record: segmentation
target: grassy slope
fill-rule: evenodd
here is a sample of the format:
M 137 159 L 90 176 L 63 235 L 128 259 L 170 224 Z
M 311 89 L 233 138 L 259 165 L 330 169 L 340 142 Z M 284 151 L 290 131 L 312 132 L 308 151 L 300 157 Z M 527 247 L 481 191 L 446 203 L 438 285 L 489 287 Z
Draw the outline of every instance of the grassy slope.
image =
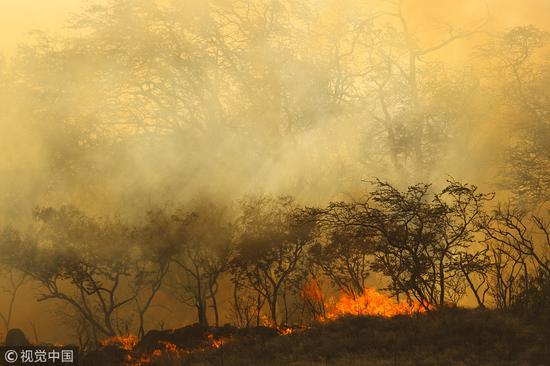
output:
M 539 325 L 526 323 L 517 318 L 494 311 L 450 309 L 418 317 L 401 317 L 390 319 L 359 317 L 344 318 L 337 321 L 315 326 L 307 330 L 254 343 L 229 343 L 216 350 L 194 354 L 184 361 L 165 360 L 158 365 L 229 366 L 264 365 L 268 366 L 291 365 L 299 366 L 312 365 L 366 365 L 400 365 L 550 365 L 550 338 Z

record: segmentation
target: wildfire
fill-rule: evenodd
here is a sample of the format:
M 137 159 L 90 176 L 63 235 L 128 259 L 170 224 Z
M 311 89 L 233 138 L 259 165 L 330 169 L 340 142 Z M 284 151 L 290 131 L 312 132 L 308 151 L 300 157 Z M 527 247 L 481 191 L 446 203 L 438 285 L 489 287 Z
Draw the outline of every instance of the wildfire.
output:
M 160 343 L 164 345 L 164 349 L 171 352 L 177 352 L 178 350 L 178 346 L 170 342 L 164 341 L 159 341 Z
M 139 341 L 138 337 L 134 335 L 128 335 L 124 336 L 117 336 L 105 339 L 100 342 L 102 346 L 108 346 L 110 345 L 115 346 L 120 349 L 128 351 L 132 351 Z
M 399 315 L 410 315 L 425 312 L 430 306 L 425 306 L 417 301 L 397 301 L 373 288 L 365 288 L 361 294 L 351 294 L 345 293 L 340 295 L 337 299 L 331 298 L 327 299 L 323 293 L 321 286 L 317 280 L 313 279 L 305 284 L 302 290 L 301 295 L 315 319 L 322 321 L 331 320 L 347 315 L 361 315 L 372 316 L 393 317 Z
M 347 315 L 358 315 L 392 317 L 399 315 L 411 315 L 425 312 L 430 306 L 424 306 L 416 301 L 397 301 L 387 295 L 372 288 L 365 288 L 360 295 L 343 294 L 336 298 L 326 298 L 322 291 L 319 283 L 314 280 L 307 283 L 302 290 L 302 297 L 314 313 L 316 319 L 322 321 L 331 321 Z M 176 344 L 165 341 L 159 341 L 160 347 L 147 354 L 141 354 L 134 352 L 139 341 L 139 337 L 133 335 L 113 337 L 100 342 L 104 346 L 115 346 L 128 352 L 127 359 L 125 364 L 129 366 L 146 366 L 163 359 L 180 359 L 183 355 L 194 352 L 201 352 L 211 349 L 217 349 L 234 340 L 232 336 L 222 336 L 209 333 L 201 347 L 190 349 L 179 348 Z M 268 322 L 267 316 L 264 320 L 266 325 L 276 329 L 282 337 L 307 328 L 306 326 L 277 326 Z
M 280 334 L 283 335 L 288 335 L 294 333 L 296 330 L 296 328 L 290 327 L 278 327 L 277 329 Z
M 222 338 L 215 338 L 213 334 L 209 334 L 208 337 L 207 337 L 211 347 L 216 349 L 220 348 L 223 344 L 224 343 L 224 339 Z
M 137 355 L 133 352 L 136 346 L 139 342 L 139 337 L 130 334 L 125 336 L 115 336 L 101 341 L 101 346 L 113 346 L 119 349 L 124 350 L 129 352 L 126 356 L 125 364 L 131 366 L 143 366 L 151 364 L 154 360 L 166 355 L 170 354 L 176 357 L 186 352 L 186 350 L 180 349 L 174 344 L 166 341 L 159 341 L 163 348 L 153 350 L 149 355 Z
M 329 304 L 326 306 L 327 310 L 325 318 L 331 320 L 346 315 L 363 315 L 372 316 L 393 317 L 399 315 L 411 315 L 426 312 L 426 307 L 416 301 L 409 302 L 405 301 L 398 302 L 387 295 L 380 292 L 372 288 L 365 288 L 362 294 L 354 296 L 347 294 L 342 294 L 334 304 Z

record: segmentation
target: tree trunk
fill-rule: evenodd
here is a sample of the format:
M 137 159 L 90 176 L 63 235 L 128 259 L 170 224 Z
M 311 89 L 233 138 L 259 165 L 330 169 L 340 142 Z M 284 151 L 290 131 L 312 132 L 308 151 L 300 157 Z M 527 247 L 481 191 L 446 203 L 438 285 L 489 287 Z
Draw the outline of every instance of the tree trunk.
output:
M 239 326 L 243 326 L 244 322 L 243 317 L 239 303 L 238 289 L 238 285 L 234 283 L 233 292 L 233 298 L 235 314 L 237 322 Z M 246 327 L 248 327 L 248 323 L 247 321 Z
M 440 294 L 439 305 L 442 306 L 444 305 L 445 295 L 445 282 L 444 261 L 444 257 L 441 257 L 439 261 L 439 276 Z
M 284 314 L 284 323 L 285 325 L 288 324 L 288 309 L 287 298 L 286 287 L 285 290 L 283 292 L 283 296 Z
M 257 295 L 256 313 L 256 326 L 259 326 L 260 324 L 260 314 L 263 303 L 262 304 L 262 299 L 260 294 Z
M 202 301 L 198 301 L 196 306 L 197 310 L 198 317 L 198 321 L 201 326 L 207 327 L 208 325 L 205 301 L 201 300 Z
M 215 326 L 218 327 L 219 325 L 219 314 L 216 296 L 215 291 L 214 292 L 212 288 L 210 290 L 210 295 L 212 303 L 212 307 L 214 314 L 215 322 Z
M 139 312 L 139 325 L 138 336 L 140 339 L 143 338 L 144 334 L 145 334 L 144 327 L 144 312 L 140 311 Z
M 464 276 L 478 304 L 478 308 L 485 309 L 485 306 L 478 292 L 483 283 L 478 286 L 478 288 L 476 288 L 469 274 L 465 268 L 464 268 L 461 263 L 461 269 Z
M 273 323 L 274 327 L 278 325 L 277 318 L 277 293 L 276 291 L 271 298 L 269 304 L 270 309 L 271 313 L 271 319 Z

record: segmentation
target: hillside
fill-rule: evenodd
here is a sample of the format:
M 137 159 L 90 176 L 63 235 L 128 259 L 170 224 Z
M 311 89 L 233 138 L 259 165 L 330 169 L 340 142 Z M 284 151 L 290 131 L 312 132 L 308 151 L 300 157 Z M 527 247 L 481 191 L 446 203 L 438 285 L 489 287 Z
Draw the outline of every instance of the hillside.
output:
M 404 316 L 392 318 L 364 317 L 346 317 L 284 335 L 279 335 L 257 332 L 249 330 L 247 336 L 243 336 L 243 330 L 237 330 L 237 335 L 224 337 L 223 328 L 210 329 L 208 340 L 219 339 L 209 347 L 182 350 L 159 339 L 155 340 L 166 347 L 163 351 L 149 352 L 149 356 L 142 356 L 141 360 L 133 363 L 142 365 L 237 366 L 257 365 L 276 366 L 288 365 L 301 366 L 332 365 L 360 366 L 413 365 L 550 365 L 549 333 L 544 327 L 534 322 L 527 323 L 512 315 L 489 310 L 448 309 L 443 311 L 412 317 Z M 183 328 L 191 335 L 192 327 Z

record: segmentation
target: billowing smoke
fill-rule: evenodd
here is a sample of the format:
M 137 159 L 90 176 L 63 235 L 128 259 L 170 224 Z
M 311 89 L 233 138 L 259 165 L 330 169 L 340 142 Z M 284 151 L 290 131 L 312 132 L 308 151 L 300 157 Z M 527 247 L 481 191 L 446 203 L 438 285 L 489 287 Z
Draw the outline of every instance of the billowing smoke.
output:
M 257 194 L 290 195 L 303 204 L 315 205 L 362 195 L 366 181 L 376 177 L 402 187 L 422 181 L 439 186 L 450 176 L 529 204 L 548 197 L 548 108 L 548 37 L 544 29 L 550 5 L 542 1 L 435 1 L 353 1 L 263 0 L 176 1 L 134 0 L 85 2 L 78 11 L 70 3 L 38 2 L 49 11 L 74 12 L 61 22 L 60 15 L 27 26 L 47 29 L 24 36 L 16 50 L 10 28 L 2 31 L 6 55 L 0 65 L 0 223 L 25 228 L 30 224 L 34 207 L 74 206 L 91 215 L 140 220 L 148 210 L 185 204 L 200 196 L 230 205 L 244 196 Z M 31 288 L 25 290 L 13 323 L 21 323 L 28 314 L 45 314 L 47 306 L 34 304 Z M 35 322 L 46 334 L 46 317 L 37 316 Z M 31 330 L 31 323 L 19 325 Z

